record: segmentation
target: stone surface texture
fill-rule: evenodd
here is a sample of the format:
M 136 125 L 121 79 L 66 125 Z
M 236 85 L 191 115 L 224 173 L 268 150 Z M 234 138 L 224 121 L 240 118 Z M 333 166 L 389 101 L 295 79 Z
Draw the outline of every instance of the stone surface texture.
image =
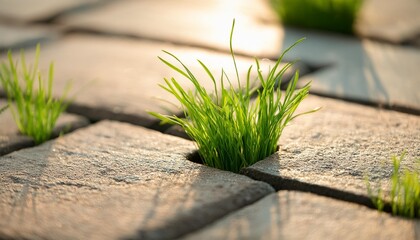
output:
M 404 0 L 400 1 L 386 0 L 370 0 L 365 2 L 359 14 L 358 22 L 356 25 L 356 30 L 360 36 L 373 38 L 394 43 L 403 43 L 420 34 L 420 15 L 418 14 L 420 11 L 420 1 L 416 0 Z M 378 9 L 382 9 L 379 12 Z
M 233 68 L 233 63 L 230 55 L 195 48 L 183 47 L 156 42 L 122 39 L 78 34 L 69 36 L 57 42 L 45 45 L 41 48 L 40 69 L 47 72 L 50 62 L 55 62 L 55 69 L 54 92 L 57 96 L 61 95 L 69 82 L 73 87 L 69 93 L 75 97 L 69 110 L 96 120 L 107 118 L 125 121 L 149 127 L 158 121 L 146 112 L 153 111 L 163 113 L 174 113 L 178 114 L 183 111 L 177 107 L 177 102 L 173 96 L 158 86 L 164 83 L 164 78 L 175 77 L 184 88 L 193 89 L 192 83 L 158 60 L 158 55 L 175 64 L 175 61 L 161 51 L 166 50 L 174 54 L 190 68 L 204 87 L 210 91 L 214 89 L 212 82 L 204 70 L 200 66 L 196 59 L 202 60 L 214 74 L 215 78 L 219 81 L 222 67 L 226 71 L 233 84 L 237 86 Z M 248 67 L 254 63 L 254 58 L 236 57 L 241 79 L 244 85 Z M 34 59 L 35 50 L 24 52 L 28 63 Z M 261 64 L 263 71 L 267 70 L 272 61 L 264 60 Z
M 186 155 L 195 150 L 193 142 L 123 123 L 104 121 L 33 148 L 18 151 L 0 158 L 0 238 L 29 239 L 171 239 L 199 228 L 237 209 L 253 202 L 274 191 L 268 184 L 252 180 L 244 176 L 214 169 L 186 161 Z
M 0 114 L 0 155 L 4 155 L 11 152 L 22 148 L 34 146 L 33 140 L 29 137 L 20 134 L 11 112 L 10 109 L 8 109 Z M 56 126 L 53 131 L 52 137 L 56 137 L 63 133 L 67 133 L 79 128 L 89 125 L 89 121 L 84 117 L 77 115 L 67 113 L 63 113 L 57 121 Z M 5 106 L 8 102 L 0 99 L 0 106 Z
M 279 48 L 279 42 L 282 30 L 272 26 L 279 26 L 276 16 L 269 4 L 269 0 L 232 0 L 227 2 L 222 0 L 197 1 L 191 0 L 172 1 L 168 0 L 147 0 L 143 1 L 129 0 L 115 1 L 109 4 L 87 11 L 68 14 L 57 21 L 71 29 L 80 29 L 134 36 L 195 46 L 200 46 L 228 51 L 229 35 L 233 19 L 236 18 L 236 24 L 234 38 L 234 45 L 237 52 L 252 55 L 265 56 L 270 55 Z
M 420 73 L 420 48 L 396 46 L 364 39 L 360 40 L 349 37 L 312 31 L 304 31 L 290 28 L 286 28 L 283 48 L 287 47 L 295 40 L 306 35 L 306 40 L 291 51 L 287 56 L 287 60 L 300 59 L 307 64 L 326 67 L 306 76 L 302 77 L 302 85 L 312 80 L 312 86 L 311 90 L 315 93 L 331 96 L 339 98 L 390 106 L 395 106 L 420 112 L 420 94 L 414 86 L 418 85 L 418 77 Z
M 282 191 L 270 195 L 261 200 L 230 215 L 212 224 L 201 230 L 181 238 L 190 240 L 197 239 L 224 239 L 229 240 L 238 239 L 270 239 L 274 240 L 281 239 L 317 239 L 321 240 L 328 239 L 399 239 L 414 240 L 420 238 L 420 220 L 413 221 L 396 217 L 357 205 L 307 193 L 288 191 Z
M 407 155 L 401 165 L 409 168 L 414 166 L 416 159 L 420 159 L 420 117 L 348 103 L 314 96 L 310 96 L 303 101 L 298 111 L 309 110 L 319 106 L 323 108 L 318 112 L 295 119 L 284 131 L 279 142 L 280 146 L 280 151 L 248 168 L 244 169 L 243 173 L 257 179 L 267 181 L 278 189 L 294 189 L 308 191 L 369 205 L 370 202 L 366 187 L 365 176 L 369 176 L 374 188 L 381 183 L 383 188 L 388 187 L 385 179 L 389 178 L 392 172 L 392 155 L 400 155 L 403 151 L 407 151 Z

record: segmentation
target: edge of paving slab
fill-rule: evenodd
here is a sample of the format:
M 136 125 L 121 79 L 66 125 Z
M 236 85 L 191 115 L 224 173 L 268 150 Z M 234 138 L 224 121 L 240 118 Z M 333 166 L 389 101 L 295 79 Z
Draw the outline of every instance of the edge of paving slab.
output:
M 415 239 L 420 233 L 420 221 L 407 219 L 384 214 L 353 203 L 349 203 L 313 194 L 294 191 L 281 191 L 267 196 L 263 199 L 232 214 L 203 229 L 187 235 L 183 239 L 210 239 L 274 239 L 345 239 Z M 251 226 L 249 229 L 243 226 Z
M 267 188 L 261 188 L 261 183 L 266 183 L 259 181 L 250 185 L 256 185 L 255 187 L 249 188 L 236 194 L 230 196 L 220 201 L 205 205 L 199 208 L 195 208 L 188 213 L 183 214 L 175 219 L 173 219 L 167 223 L 164 228 L 157 228 L 150 231 L 138 231 L 138 235 L 130 237 L 124 238 L 124 240 L 139 239 L 168 239 L 179 238 L 196 231 L 198 231 L 207 226 L 245 207 L 255 203 L 267 196 L 275 191 L 267 184 Z M 166 235 L 162 236 L 163 229 Z M 200 219 L 196 216 L 202 217 Z
M 363 195 L 358 194 L 333 188 L 311 183 L 299 181 L 300 180 L 285 177 L 277 176 L 254 169 L 250 166 L 241 170 L 240 173 L 253 179 L 258 181 L 262 181 L 267 183 L 271 185 L 276 191 L 285 190 L 291 190 L 304 192 L 308 192 L 319 195 L 329 197 L 336 199 L 359 204 L 375 209 L 371 199 Z
M 51 147 L 55 142 L 61 142 L 62 145 L 58 144 L 55 153 L 49 157 L 59 157 L 62 151 L 70 145 L 64 143 L 65 138 L 75 138 L 74 134 L 91 133 L 96 134 L 100 133 L 98 141 L 105 140 L 110 137 L 119 136 L 120 140 L 125 138 L 130 147 L 143 143 L 137 141 L 135 137 L 131 139 L 126 139 L 131 134 L 140 134 L 146 131 L 155 132 L 153 137 L 142 141 L 153 141 L 153 139 L 165 138 L 162 143 L 165 149 L 170 142 L 175 140 L 180 141 L 178 146 L 172 146 L 181 151 L 178 157 L 183 158 L 190 168 L 206 168 L 208 169 L 206 174 L 212 174 L 212 171 L 220 171 L 222 177 L 227 177 L 237 175 L 237 186 L 241 186 L 241 179 L 248 179 L 246 187 L 242 187 L 238 190 L 230 194 L 226 194 L 221 200 L 212 201 L 196 206 L 185 212 L 177 213 L 176 218 L 172 218 L 163 226 L 159 226 L 143 229 L 135 229 L 134 233 L 127 236 L 121 236 L 121 239 L 170 239 L 182 236 L 206 226 L 209 224 L 218 220 L 222 217 L 253 203 L 275 191 L 268 183 L 266 183 L 252 180 L 245 176 L 218 170 L 213 170 L 207 167 L 197 165 L 194 167 L 194 163 L 187 161 L 186 156 L 193 150 L 193 146 L 192 142 L 172 136 L 163 134 L 159 132 L 125 123 L 109 121 L 104 121 L 76 131 L 63 137 L 63 139 L 50 141 L 42 145 L 35 147 L 39 150 Z M 110 133 L 103 135 L 99 129 L 93 129 L 96 124 L 97 128 L 99 123 L 107 129 L 114 129 Z M 26 149 L 7 156 L 11 157 L 19 156 L 30 151 L 30 149 Z M 19 238 L 15 236 L 4 234 L 0 236 L 0 239 Z M 156 148 L 153 143 L 147 147 L 152 151 Z M 73 143 L 70 147 L 69 151 L 80 143 Z M 126 137 L 121 131 L 125 129 L 127 135 Z M 108 158 L 111 156 L 102 156 L 102 158 Z M 93 146 L 88 146 L 87 150 Z M 122 129 L 117 128 L 120 125 Z M 174 149 L 167 151 L 172 152 Z M 135 131 L 138 127 L 139 131 Z M 131 146 L 130 143 L 135 145 Z

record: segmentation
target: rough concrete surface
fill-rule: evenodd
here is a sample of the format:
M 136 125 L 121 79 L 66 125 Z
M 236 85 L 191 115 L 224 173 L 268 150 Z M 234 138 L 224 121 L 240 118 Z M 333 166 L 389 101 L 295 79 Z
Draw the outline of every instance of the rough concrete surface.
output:
M 33 140 L 29 137 L 20 134 L 10 109 L 7 109 L 6 111 L 0 114 L 0 155 L 4 155 L 11 152 L 18 150 L 22 148 L 34 146 Z M 63 113 L 58 119 L 55 127 L 52 134 L 52 137 L 56 137 L 63 133 L 67 133 L 79 128 L 89 125 L 89 121 L 85 118 L 81 116 L 67 113 Z M 0 99 L 0 106 L 5 106 L 8 102 Z
M 80 29 L 134 36 L 195 46 L 200 46 L 228 51 L 229 35 L 233 19 L 236 18 L 236 24 L 234 38 L 234 45 L 237 52 L 250 55 L 269 56 L 276 54 L 279 47 L 279 39 L 281 35 L 281 29 L 275 27 L 279 26 L 276 15 L 271 7 L 268 0 L 233 0 L 229 1 L 217 0 L 202 1 L 188 0 L 175 1 L 167 0 L 149 0 L 143 1 L 126 0 L 122 1 L 116 1 L 98 8 L 71 13 L 58 19 L 60 23 L 71 29 Z
M 401 165 L 405 167 L 413 167 L 416 159 L 420 158 L 420 118 L 416 116 L 368 107 L 314 96 L 310 96 L 303 101 L 298 111 L 308 110 L 317 107 L 323 107 L 318 112 L 295 119 L 284 131 L 279 142 L 280 146 L 280 151 L 248 168 L 243 169 L 243 173 L 254 178 L 268 182 L 278 189 L 294 189 L 314 192 L 371 206 L 371 202 L 367 194 L 365 176 L 369 176 L 373 185 L 382 182 L 384 188 L 388 187 L 385 179 L 389 178 L 392 172 L 392 155 L 400 155 L 403 151 L 407 151 L 407 155 Z
M 21 150 L 0 158 L 0 238 L 25 239 L 172 239 L 197 229 L 237 209 L 253 202 L 274 191 L 268 184 L 252 180 L 244 176 L 214 169 L 186 161 L 186 155 L 195 150 L 192 142 L 153 131 L 123 123 L 104 121 L 33 148 Z
M 288 191 L 281 191 L 270 195 L 255 203 L 225 217 L 201 230 L 181 238 L 190 240 L 197 239 L 203 240 L 207 239 L 211 240 L 216 239 L 237 240 L 252 239 L 317 239 L 321 240 L 328 239 L 396 239 L 414 240 L 420 238 L 420 220 L 410 220 L 396 217 L 357 205 L 307 193 Z
M 230 55 L 196 48 L 182 47 L 157 42 L 143 41 L 77 34 L 69 36 L 54 43 L 43 45 L 40 56 L 40 69 L 46 72 L 51 61 L 55 61 L 55 69 L 54 92 L 57 96 L 61 95 L 69 81 L 73 87 L 70 92 L 70 96 L 75 96 L 69 111 L 83 115 L 95 120 L 107 118 L 125 121 L 146 126 L 150 126 L 157 123 L 156 119 L 147 113 L 147 111 L 154 111 L 162 113 L 181 113 L 182 111 L 173 96 L 158 86 L 164 83 L 164 78 L 175 77 L 180 84 L 187 89 L 193 89 L 191 82 L 158 60 L 159 55 L 176 65 L 176 61 L 161 51 L 166 50 L 174 54 L 187 65 L 196 76 L 202 85 L 209 91 L 213 91 L 213 84 L 208 76 L 198 63 L 197 59 L 202 60 L 213 73 L 218 82 L 223 67 L 234 85 L 237 86 L 233 68 L 233 63 Z M 236 57 L 242 83 L 244 84 L 248 67 L 255 63 L 253 58 Z M 35 51 L 25 51 L 27 62 L 33 61 Z M 264 60 L 261 64 L 263 71 L 267 70 L 272 61 Z

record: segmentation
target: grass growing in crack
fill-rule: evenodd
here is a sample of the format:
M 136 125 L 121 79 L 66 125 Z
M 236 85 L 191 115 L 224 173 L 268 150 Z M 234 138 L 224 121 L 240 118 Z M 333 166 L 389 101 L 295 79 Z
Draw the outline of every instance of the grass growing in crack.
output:
M 56 122 L 61 113 L 65 110 L 68 105 L 65 101 L 68 88 L 60 99 L 54 99 L 52 95 L 54 68 L 53 62 L 50 64 L 48 77 L 48 81 L 44 80 L 38 68 L 38 64 L 40 52 L 39 43 L 36 48 L 36 55 L 33 67 L 27 67 L 23 50 L 21 50 L 21 65 L 13 60 L 11 51 L 8 52 L 8 61 L 2 63 L 0 71 L 0 81 L 7 96 L 11 112 L 20 132 L 25 135 L 32 137 L 37 145 L 49 139 L 51 135 Z
M 278 141 L 283 130 L 290 121 L 299 116 L 310 112 L 294 115 L 295 111 L 302 100 L 308 95 L 310 87 L 309 83 L 299 90 L 295 90 L 299 75 L 297 71 L 284 94 L 276 87 L 276 82 L 280 81 L 283 75 L 294 63 L 289 63 L 279 70 L 280 63 L 284 55 L 302 39 L 286 49 L 265 77 L 261 73 L 259 60 L 255 59 L 259 81 L 263 88 L 252 87 L 251 78 L 252 65 L 248 70 L 245 87 L 241 83 L 232 46 L 232 41 L 235 21 L 233 21 L 230 36 L 230 51 L 236 72 L 236 80 L 240 90 L 235 90 L 231 81 L 223 69 L 219 82 L 204 63 L 198 60 L 201 66 L 213 83 L 214 92 L 210 94 L 200 83 L 187 66 L 183 64 L 181 60 L 171 53 L 163 51 L 183 67 L 178 67 L 163 58 L 158 57 L 162 62 L 192 82 L 195 88 L 195 92 L 186 90 L 173 78 L 164 80 L 166 84 L 160 86 L 176 97 L 181 104 L 186 118 L 182 118 L 151 112 L 151 114 L 164 122 L 180 125 L 185 131 L 197 144 L 199 153 L 204 163 L 209 166 L 238 173 L 241 168 L 251 165 L 276 152 Z M 255 102 L 251 97 L 256 93 Z
M 353 26 L 363 0 L 270 0 L 273 6 L 284 23 L 300 27 L 311 28 L 333 31 L 344 33 L 353 33 Z
M 391 210 L 393 214 L 410 218 L 420 218 L 420 159 L 418 159 L 414 170 L 401 169 L 401 163 L 405 155 L 405 151 L 400 157 L 394 156 L 392 157 L 393 165 L 393 172 L 390 178 L 390 189 L 389 193 Z M 368 180 L 367 183 L 368 195 L 371 196 L 372 201 L 379 211 L 382 211 L 387 203 L 385 201 L 385 193 L 381 188 L 373 190 L 370 185 Z

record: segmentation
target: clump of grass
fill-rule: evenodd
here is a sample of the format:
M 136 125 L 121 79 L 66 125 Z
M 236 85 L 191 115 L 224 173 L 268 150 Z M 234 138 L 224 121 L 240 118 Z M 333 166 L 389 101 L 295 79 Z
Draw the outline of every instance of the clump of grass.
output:
M 394 156 L 392 157 L 393 165 L 393 171 L 390 180 L 390 189 L 389 193 L 390 201 L 389 203 L 385 202 L 385 193 L 381 188 L 377 189 L 375 194 L 368 181 L 367 182 L 368 193 L 372 200 L 373 204 L 377 207 L 379 211 L 383 211 L 384 207 L 389 204 L 393 214 L 410 218 L 420 218 L 420 159 L 418 159 L 414 170 L 405 169 L 401 169 L 401 163 L 405 155 L 405 151 L 400 157 Z
M 65 94 L 59 99 L 54 99 L 52 95 L 53 80 L 54 74 L 54 67 L 53 63 L 50 64 L 47 81 L 44 80 L 38 68 L 38 64 L 40 52 L 40 45 L 38 44 L 36 48 L 36 55 L 33 67 L 27 67 L 23 49 L 21 52 L 21 64 L 19 65 L 13 59 L 11 50 L 8 53 L 8 61 L 2 63 L 0 71 L 0 81 L 7 96 L 11 112 L 20 132 L 25 135 L 32 137 L 37 145 L 44 142 L 50 138 L 56 122 L 61 113 L 67 108 L 68 103 L 65 103 L 67 88 Z
M 353 26 L 357 16 L 358 12 L 363 1 L 361 0 L 271 0 L 273 6 L 284 23 L 300 27 L 311 28 L 338 32 L 351 34 L 353 31 Z
M 184 112 L 185 118 L 154 113 L 150 113 L 165 122 L 180 125 L 185 131 L 197 144 L 199 154 L 204 164 L 213 167 L 234 172 L 238 172 L 242 168 L 253 164 L 272 154 L 276 151 L 279 138 L 286 125 L 295 118 L 305 113 L 295 115 L 294 113 L 302 100 L 308 95 L 310 84 L 306 84 L 302 89 L 296 91 L 296 84 L 300 75 L 296 72 L 285 93 L 275 88 L 276 82 L 281 81 L 283 75 L 294 63 L 289 63 L 279 70 L 280 63 L 285 54 L 299 42 L 286 49 L 265 77 L 261 73 L 259 60 L 255 59 L 259 81 L 263 89 L 252 86 L 251 75 L 252 66 L 248 69 L 245 87 L 241 83 L 232 46 L 232 40 L 235 23 L 233 20 L 230 36 L 230 51 L 236 72 L 236 78 L 239 90 L 235 90 L 230 79 L 222 68 L 220 81 L 216 81 L 215 77 L 204 63 L 198 60 L 201 66 L 213 83 L 214 93 L 208 93 L 188 67 L 183 64 L 181 60 L 171 53 L 163 51 L 183 67 L 180 68 L 160 57 L 159 58 L 162 62 L 192 82 L 195 88 L 195 92 L 186 90 L 173 78 L 165 80 L 166 85 L 159 85 L 164 89 L 176 97 L 181 104 Z M 251 98 L 256 94 L 255 101 Z

